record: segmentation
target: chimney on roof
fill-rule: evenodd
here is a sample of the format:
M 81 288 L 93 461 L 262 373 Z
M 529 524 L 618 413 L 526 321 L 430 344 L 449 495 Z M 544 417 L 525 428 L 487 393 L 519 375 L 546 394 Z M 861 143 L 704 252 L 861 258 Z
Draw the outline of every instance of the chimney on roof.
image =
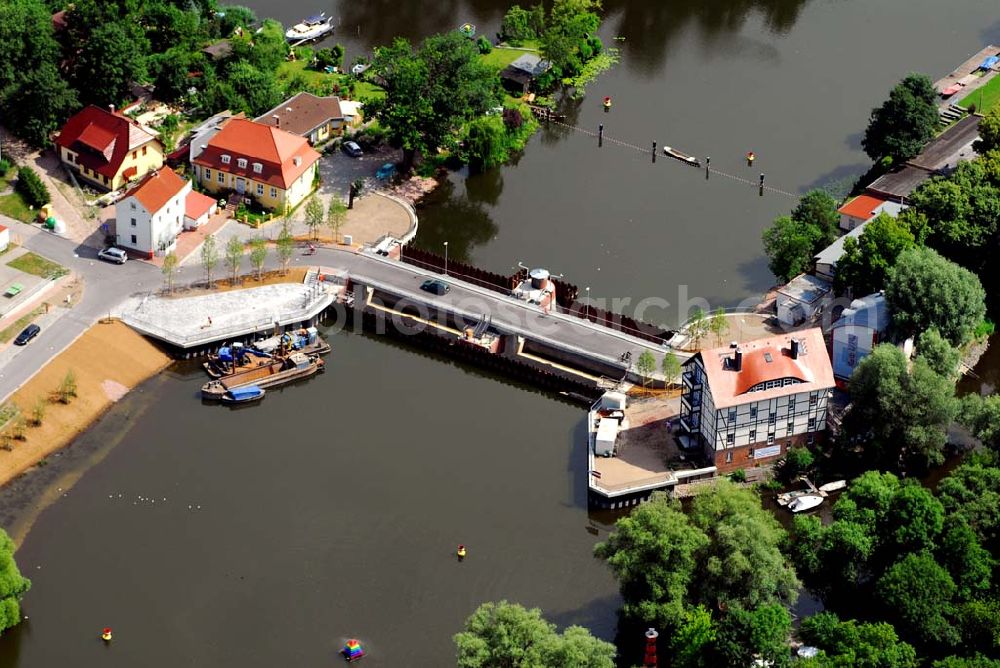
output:
M 276 127 L 280 127 L 280 118 L 278 114 L 273 114 L 272 117 L 274 119 L 275 125 Z
M 736 341 L 731 341 L 729 346 L 731 350 L 732 349 L 736 349 L 738 346 L 738 342 Z
M 114 104 L 109 104 L 109 109 L 112 114 L 114 114 L 116 110 L 116 108 Z
M 790 355 L 792 359 L 798 359 L 800 352 L 800 340 L 792 338 L 790 348 Z
M 740 372 L 742 368 L 742 363 L 743 351 L 737 347 L 734 353 L 732 361 L 732 371 Z
M 293 158 L 293 162 L 295 166 L 299 166 L 301 163 L 301 158 L 300 156 L 296 156 Z

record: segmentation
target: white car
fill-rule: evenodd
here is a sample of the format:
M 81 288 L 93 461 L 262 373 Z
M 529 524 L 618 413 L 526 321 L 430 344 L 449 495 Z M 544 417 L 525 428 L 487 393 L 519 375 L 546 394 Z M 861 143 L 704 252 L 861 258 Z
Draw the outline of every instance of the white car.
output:
M 125 251 L 119 248 L 113 247 L 109 247 L 98 252 L 98 257 L 103 260 L 116 263 L 120 265 L 125 263 L 127 261 L 128 257 Z

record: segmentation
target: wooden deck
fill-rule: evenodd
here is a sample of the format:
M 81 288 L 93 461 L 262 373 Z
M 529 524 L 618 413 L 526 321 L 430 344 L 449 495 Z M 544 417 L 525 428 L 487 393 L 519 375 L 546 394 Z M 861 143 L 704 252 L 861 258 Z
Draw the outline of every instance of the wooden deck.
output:
M 935 82 L 934 86 L 936 90 L 940 92 L 960 81 L 964 80 L 978 69 L 979 65 L 988 57 L 1000 54 L 1000 47 L 993 45 L 988 45 L 964 62 L 951 73 Z M 970 92 L 983 85 L 996 74 L 996 69 L 992 73 L 966 84 L 960 92 L 953 95 L 946 101 L 941 104 L 946 108 L 950 102 L 954 102 L 966 96 Z

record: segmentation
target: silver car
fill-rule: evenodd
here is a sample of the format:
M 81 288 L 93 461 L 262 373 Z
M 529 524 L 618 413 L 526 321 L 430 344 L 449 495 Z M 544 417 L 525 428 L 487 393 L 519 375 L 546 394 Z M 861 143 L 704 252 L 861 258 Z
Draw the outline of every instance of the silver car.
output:
M 127 261 L 128 257 L 125 251 L 119 248 L 111 247 L 102 250 L 98 252 L 98 257 L 103 260 L 116 263 L 120 265 L 125 263 Z

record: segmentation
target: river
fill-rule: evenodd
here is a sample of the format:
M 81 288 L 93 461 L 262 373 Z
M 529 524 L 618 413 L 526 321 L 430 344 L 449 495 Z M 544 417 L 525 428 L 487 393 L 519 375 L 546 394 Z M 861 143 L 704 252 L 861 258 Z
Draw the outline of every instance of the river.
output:
M 479 602 L 503 598 L 539 607 L 559 626 L 579 622 L 606 639 L 614 638 L 618 598 L 614 580 L 590 554 L 612 519 L 586 510 L 581 410 L 551 397 L 391 341 L 345 333 L 335 336 L 326 374 L 273 394 L 248 411 L 202 406 L 195 396 L 203 379 L 195 368 L 177 368 L 150 381 L 116 407 L 49 466 L 56 482 L 43 491 L 44 476 L 25 493 L 50 498 L 18 553 L 19 564 L 35 585 L 23 602 L 28 621 L 0 638 L 0 666 L 328 666 L 343 639 L 356 636 L 366 642 L 371 666 L 446 666 L 454 663 L 451 637 Z M 751 180 L 764 171 L 770 186 L 795 194 L 818 185 L 845 185 L 868 167 L 858 143 L 870 109 L 909 70 L 939 76 L 1000 35 L 993 1 L 807 0 L 651 2 L 608 0 L 603 37 L 621 50 L 621 63 L 590 86 L 590 95 L 569 113 L 568 123 L 645 147 L 654 140 L 712 159 L 713 167 Z M 589 135 L 552 128 L 536 136 L 516 164 L 474 176 L 457 172 L 421 208 L 420 245 L 433 250 L 448 240 L 451 256 L 500 272 L 520 261 L 554 270 L 599 298 L 661 296 L 673 305 L 645 316 L 674 324 L 681 295 L 706 298 L 713 307 L 758 297 L 772 282 L 760 252 L 760 233 L 773 217 L 791 209 L 795 199 L 715 176 L 707 183 L 702 172 L 607 142 L 600 150 Z M 333 4 L 349 58 L 399 34 L 415 39 L 471 20 L 483 34 L 495 33 L 506 4 L 496 0 L 378 1 Z M 249 0 L 246 4 L 286 23 L 323 8 L 322 2 Z M 15 486 L 0 495 L 0 518 L 26 517 L 15 505 L 24 497 Z M 457 543 L 469 545 L 469 558 L 459 565 L 452 556 Z M 104 625 L 116 630 L 110 647 L 96 637 Z M 749 149 L 759 156 L 752 172 L 741 159 Z M 615 100 L 610 114 L 596 102 L 606 94 Z

